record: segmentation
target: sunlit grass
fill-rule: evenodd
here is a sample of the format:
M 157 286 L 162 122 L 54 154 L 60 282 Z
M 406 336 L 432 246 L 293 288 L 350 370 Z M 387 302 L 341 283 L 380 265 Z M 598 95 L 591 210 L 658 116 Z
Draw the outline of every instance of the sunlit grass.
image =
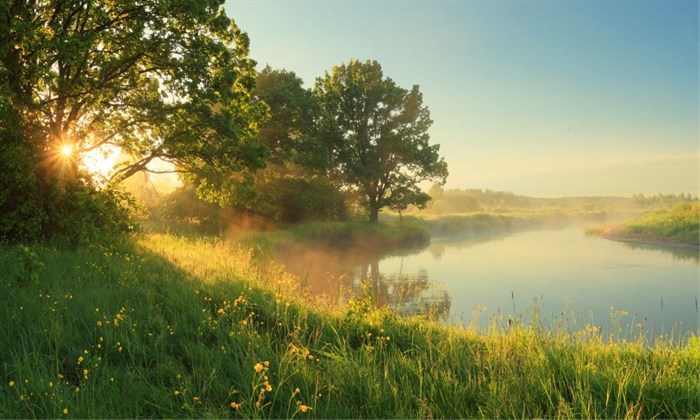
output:
M 459 326 L 449 327 L 420 319 L 399 319 L 388 311 L 375 309 L 362 295 L 345 309 L 324 308 L 300 292 L 297 281 L 273 263 L 262 263 L 257 252 L 216 239 L 185 239 L 169 235 L 145 235 L 135 242 L 71 250 L 40 246 L 22 250 L 0 247 L 1 286 L 6 290 L 0 312 L 4 330 L 0 338 L 0 413 L 7 417 L 189 417 L 295 418 L 538 417 L 612 418 L 635 417 L 690 418 L 700 413 L 700 341 L 696 336 L 680 342 L 660 342 L 652 347 L 604 340 L 595 328 L 543 330 L 536 323 L 516 324 L 507 329 L 495 325 L 488 334 Z
M 675 241 L 691 243 L 696 245 L 700 243 L 700 202 L 678 204 L 669 209 L 663 209 L 648 213 L 636 219 L 617 225 L 588 230 L 588 233 L 623 239 L 633 239 L 655 241 Z

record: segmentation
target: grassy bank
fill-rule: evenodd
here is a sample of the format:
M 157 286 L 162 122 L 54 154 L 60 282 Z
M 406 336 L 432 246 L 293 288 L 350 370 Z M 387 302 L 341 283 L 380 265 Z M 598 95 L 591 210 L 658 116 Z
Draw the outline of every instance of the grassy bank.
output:
M 606 237 L 611 239 L 644 242 L 675 243 L 679 244 L 700 245 L 700 204 L 696 202 L 692 204 L 679 204 L 669 209 L 659 210 L 645 214 L 639 218 L 616 225 L 602 227 L 588 230 L 587 233 Z
M 389 249 L 427 243 L 430 239 L 430 234 L 425 226 L 414 221 L 408 222 L 401 226 L 393 221 L 386 223 L 369 223 L 362 221 L 348 221 L 346 222 L 312 222 L 293 224 L 284 229 L 280 229 L 265 231 L 246 231 L 231 235 L 234 239 L 247 246 L 268 250 L 276 247 L 301 246 L 308 246 L 338 248 L 360 247 L 377 250 Z
M 4 417 L 298 417 L 340 417 L 344 418 L 405 417 L 642 417 L 687 418 L 700 414 L 700 340 L 692 338 L 683 346 L 668 343 L 649 348 L 636 344 L 604 344 L 598 330 L 588 329 L 572 334 L 556 334 L 532 328 L 495 329 L 486 336 L 460 327 L 447 327 L 417 319 L 399 319 L 385 311 L 372 309 L 368 299 L 359 299 L 343 310 L 326 309 L 298 290 L 297 281 L 273 264 L 259 265 L 255 252 L 213 239 L 187 239 L 164 235 L 146 235 L 133 242 L 73 250 L 37 245 L 30 249 L 0 248 L 1 285 L 5 288 L 0 313 L 4 331 L 0 336 L 0 410 Z

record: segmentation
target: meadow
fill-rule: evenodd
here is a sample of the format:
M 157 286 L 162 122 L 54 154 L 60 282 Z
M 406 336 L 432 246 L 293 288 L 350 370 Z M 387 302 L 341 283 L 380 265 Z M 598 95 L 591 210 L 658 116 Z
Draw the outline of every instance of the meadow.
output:
M 696 418 L 700 416 L 700 338 L 692 336 L 682 342 L 658 340 L 653 346 L 622 338 L 608 340 L 594 327 L 545 329 L 535 322 L 511 325 L 494 324 L 487 334 L 462 326 L 447 326 L 421 318 L 402 318 L 373 305 L 371 294 L 359 296 L 345 307 L 331 307 L 300 289 L 298 281 L 265 256 L 265 251 L 213 238 L 188 238 L 165 234 L 142 234 L 134 238 L 72 249 L 59 245 L 0 247 L 1 283 L 6 290 L 0 310 L 4 331 L 0 338 L 0 411 L 4 417 L 70 417 L 399 418 L 431 417 Z

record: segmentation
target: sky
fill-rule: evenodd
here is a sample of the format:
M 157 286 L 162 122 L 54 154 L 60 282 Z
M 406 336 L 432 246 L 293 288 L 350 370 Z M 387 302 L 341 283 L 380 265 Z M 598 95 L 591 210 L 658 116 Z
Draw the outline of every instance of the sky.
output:
M 430 129 L 431 143 L 437 143 L 451 171 L 445 188 L 482 188 L 535 196 L 616 195 L 698 192 L 699 179 L 698 108 L 699 84 L 698 1 L 267 1 L 226 0 L 225 10 L 250 37 L 251 54 L 261 70 L 268 63 L 272 68 L 293 71 L 310 87 L 327 71 L 352 59 L 379 61 L 385 74 L 405 89 L 418 84 L 434 121 Z

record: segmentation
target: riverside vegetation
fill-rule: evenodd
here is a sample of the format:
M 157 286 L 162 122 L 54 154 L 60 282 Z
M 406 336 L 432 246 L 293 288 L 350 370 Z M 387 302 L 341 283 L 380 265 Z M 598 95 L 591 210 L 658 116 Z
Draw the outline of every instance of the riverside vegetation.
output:
M 459 326 L 447 326 L 419 318 L 400 318 L 384 309 L 373 308 L 371 295 L 359 296 L 344 308 L 328 308 L 299 288 L 297 280 L 256 250 L 214 238 L 186 238 L 165 234 L 142 234 L 132 239 L 70 249 L 59 245 L 0 247 L 0 271 L 5 292 L 0 311 L 4 332 L 0 337 L 0 412 L 7 417 L 238 417 L 249 418 L 364 417 L 436 417 L 697 418 L 700 414 L 700 338 L 692 336 L 683 343 L 659 340 L 651 348 L 640 341 L 608 340 L 596 327 L 544 329 L 537 323 L 512 325 L 510 329 L 494 324 L 487 334 Z
M 668 209 L 661 209 L 647 213 L 638 218 L 619 224 L 587 230 L 589 234 L 620 240 L 646 242 L 657 242 L 674 244 L 700 245 L 700 204 L 696 201 L 691 203 L 679 203 Z

